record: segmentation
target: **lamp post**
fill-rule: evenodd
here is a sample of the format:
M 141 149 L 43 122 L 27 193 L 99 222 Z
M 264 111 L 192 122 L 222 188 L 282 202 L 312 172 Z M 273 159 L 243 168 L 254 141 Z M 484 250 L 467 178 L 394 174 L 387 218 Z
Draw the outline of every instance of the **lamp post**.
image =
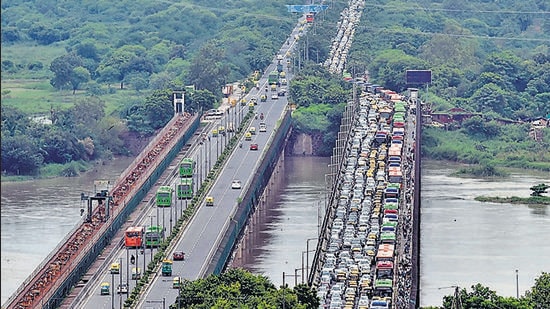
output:
M 129 251 L 127 247 L 126 248 L 126 258 L 127 262 L 126 277 L 126 284 L 129 288 L 129 270 L 130 264 Z M 135 263 L 135 257 L 132 263 L 132 265 L 134 261 Z
M 307 265 L 305 268 L 304 265 L 304 254 L 308 254 L 308 253 L 316 250 L 311 250 L 309 251 L 302 251 L 302 262 L 301 260 L 302 264 L 301 263 L 302 267 L 302 276 L 304 276 L 304 269 L 307 269 Z M 309 278 L 306 278 L 306 280 L 308 283 L 309 286 Z
M 319 238 L 308 238 L 306 241 L 306 253 L 307 251 L 306 258 L 306 276 L 308 284 L 309 286 L 309 254 L 310 250 L 309 249 L 309 241 L 312 240 L 316 240 Z M 314 252 L 315 252 L 315 250 L 311 250 Z
M 516 298 L 519 299 L 519 280 L 518 269 L 515 270 L 516 276 Z
M 153 258 L 153 247 L 151 244 L 150 248 L 151 262 Z M 150 219 L 150 226 L 154 225 L 153 224 L 153 218 L 156 216 L 149 215 Z
M 122 288 L 122 258 L 119 258 L 119 260 L 121 267 L 120 266 L 121 271 L 119 273 L 119 286 L 121 290 Z M 122 289 L 119 294 L 119 308 L 123 309 L 122 308 L 122 298 L 123 296 Z M 127 288 L 128 290 L 128 287 Z
M 112 276 L 111 285 L 111 306 L 112 304 L 111 308 L 114 309 L 114 296 L 115 292 L 114 287 L 115 283 L 114 285 L 114 274 L 115 273 L 111 272 L 111 278 Z

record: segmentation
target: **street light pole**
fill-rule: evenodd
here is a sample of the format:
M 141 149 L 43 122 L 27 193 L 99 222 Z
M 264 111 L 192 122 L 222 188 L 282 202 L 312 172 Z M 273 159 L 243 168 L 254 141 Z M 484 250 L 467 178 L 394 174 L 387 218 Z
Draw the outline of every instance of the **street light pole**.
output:
M 112 278 L 111 283 L 111 299 L 112 307 L 110 308 L 114 309 L 114 296 L 115 292 L 114 287 L 114 274 L 112 271 L 111 273 Z
M 518 269 L 515 270 L 516 274 L 516 298 L 519 299 L 519 280 Z
M 121 265 L 120 270 L 121 268 L 121 271 L 119 273 L 119 283 L 120 287 L 122 290 L 122 258 L 119 258 L 119 261 Z M 119 298 L 119 308 L 122 309 L 122 300 L 123 294 L 121 289 L 120 293 Z M 127 288 L 128 290 L 128 287 Z
M 306 276 L 308 284 L 309 286 L 309 251 L 310 253 L 309 246 L 309 241 L 312 240 L 316 240 L 319 238 L 308 238 L 306 241 L 306 253 L 307 251 L 306 258 Z M 311 250 L 314 251 L 316 250 Z

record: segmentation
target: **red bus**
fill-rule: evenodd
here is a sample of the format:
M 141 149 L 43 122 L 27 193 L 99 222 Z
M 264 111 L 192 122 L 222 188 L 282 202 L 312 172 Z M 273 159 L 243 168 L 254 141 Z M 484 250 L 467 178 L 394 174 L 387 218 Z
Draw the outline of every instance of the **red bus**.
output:
M 127 228 L 125 234 L 125 246 L 130 248 L 131 247 L 142 247 L 142 243 L 144 235 L 144 228 L 142 227 L 133 226 Z
M 306 22 L 309 23 L 313 23 L 314 19 L 314 13 L 307 13 L 306 16 Z

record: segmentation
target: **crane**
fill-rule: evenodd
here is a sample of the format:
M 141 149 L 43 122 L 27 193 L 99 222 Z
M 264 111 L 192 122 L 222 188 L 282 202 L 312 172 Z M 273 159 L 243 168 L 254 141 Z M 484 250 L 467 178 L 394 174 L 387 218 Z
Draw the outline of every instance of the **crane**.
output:
M 444 289 L 454 288 L 454 293 L 451 306 L 451 309 L 463 309 L 462 303 L 461 300 L 459 293 L 459 287 L 458 285 L 454 285 L 452 286 L 444 287 L 440 287 L 438 288 L 439 290 Z

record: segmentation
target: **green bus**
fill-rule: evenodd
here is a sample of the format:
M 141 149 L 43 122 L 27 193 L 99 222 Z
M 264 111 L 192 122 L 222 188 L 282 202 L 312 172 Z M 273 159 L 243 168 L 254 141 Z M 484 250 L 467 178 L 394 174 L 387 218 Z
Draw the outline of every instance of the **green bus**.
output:
M 180 177 L 185 178 L 192 177 L 194 173 L 195 164 L 195 160 L 193 158 L 189 158 L 185 157 L 187 158 L 183 158 L 179 165 L 179 173 Z
M 145 243 L 146 247 L 158 247 L 162 242 L 164 238 L 164 228 L 160 226 L 150 226 L 146 228 L 145 237 Z
M 179 184 L 177 186 L 177 195 L 178 199 L 191 199 L 193 196 L 193 187 L 194 183 L 193 182 L 193 178 L 183 178 Z
M 172 191 L 173 193 L 172 187 L 168 186 L 160 186 L 157 191 L 156 196 L 156 206 L 159 207 L 170 207 L 172 203 Z
M 374 281 L 374 286 L 375 294 L 376 294 L 383 297 L 386 296 L 391 296 L 393 293 L 393 280 L 391 279 L 378 279 Z
M 278 84 L 279 80 L 279 72 L 277 71 L 273 71 L 269 73 L 268 78 L 268 82 L 270 85 L 273 84 Z

